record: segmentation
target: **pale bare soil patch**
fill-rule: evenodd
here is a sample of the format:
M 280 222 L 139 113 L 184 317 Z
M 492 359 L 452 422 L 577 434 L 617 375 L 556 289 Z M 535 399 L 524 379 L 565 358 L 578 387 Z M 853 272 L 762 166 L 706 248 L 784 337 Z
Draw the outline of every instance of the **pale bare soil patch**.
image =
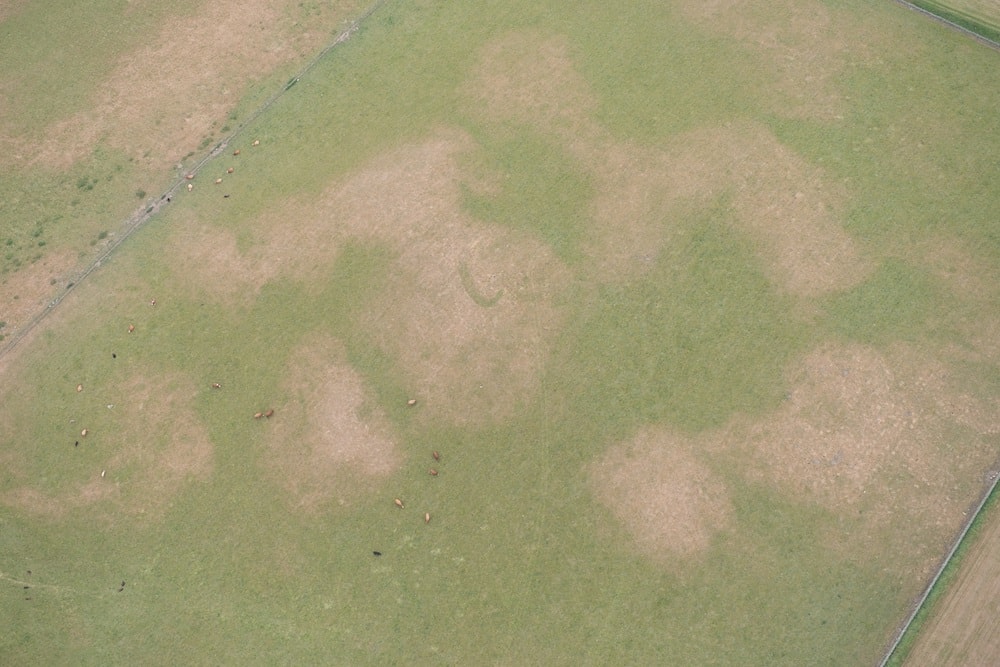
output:
M 734 511 L 726 486 L 696 455 L 691 439 L 660 428 L 647 427 L 629 440 L 612 446 L 599 460 L 591 464 L 589 471 L 594 493 L 626 526 L 640 551 L 658 560 L 696 555 L 708 548 L 714 535 L 732 525 Z
M 587 83 L 576 71 L 565 38 L 528 32 L 507 35 L 486 46 L 464 90 L 470 112 L 493 120 L 514 121 L 558 137 L 595 184 L 596 193 L 586 246 L 587 254 L 604 280 L 630 276 L 647 268 L 675 233 L 678 221 L 705 210 L 725 194 L 732 195 L 730 217 L 735 225 L 758 241 L 765 270 L 773 282 L 794 295 L 813 296 L 849 287 L 862 281 L 873 267 L 840 224 L 849 195 L 844 187 L 782 143 L 766 128 L 752 124 L 700 128 L 674 138 L 667 145 L 650 148 L 615 140 L 589 116 L 597 103 Z
M 932 614 L 922 627 L 905 663 L 909 667 L 959 667 L 996 664 L 1000 654 L 1000 517 L 995 507 L 987 519 L 983 530 L 966 553 L 960 571 L 946 593 L 935 603 Z
M 90 434 L 88 440 L 81 438 L 83 447 L 100 447 L 108 456 L 99 463 L 66 475 L 65 489 L 55 493 L 41 491 L 30 484 L 29 463 L 12 451 L 7 452 L 13 466 L 12 474 L 24 482 L 0 497 L 0 502 L 36 514 L 57 518 L 74 509 L 94 506 L 98 515 L 110 520 L 122 514 L 155 518 L 161 516 L 176 495 L 191 480 L 207 480 L 214 467 L 214 453 L 207 431 L 196 415 L 192 404 L 197 391 L 189 378 L 180 374 L 162 376 L 136 375 L 115 387 L 88 389 L 92 393 L 101 392 L 101 400 L 113 407 L 95 406 L 97 410 L 110 410 L 114 416 L 101 431 Z M 75 451 L 67 451 L 65 466 L 79 466 Z
M 267 425 L 267 466 L 273 477 L 288 492 L 291 504 L 298 509 L 315 512 L 332 502 L 342 505 L 349 504 L 357 495 L 369 492 L 401 465 L 403 458 L 391 426 L 358 373 L 349 365 L 342 345 L 333 339 L 314 333 L 290 353 L 284 387 L 291 399 Z
M 217 122 L 222 121 L 253 82 L 261 80 L 281 66 L 309 55 L 331 40 L 337 25 L 357 3 L 340 1 L 334 6 L 316 4 L 307 9 L 300 3 L 287 1 L 246 0 L 204 2 L 194 14 L 172 17 L 136 51 L 123 54 L 96 91 L 91 107 L 55 122 L 34 138 L 19 137 L 0 129 L 0 164 L 64 168 L 90 153 L 101 141 L 156 169 L 172 165 L 197 147 L 202 139 L 212 133 Z
M 830 343 L 810 353 L 787 376 L 792 388 L 784 405 L 767 419 L 737 420 L 718 433 L 716 444 L 724 451 L 743 452 L 747 474 L 752 478 L 773 482 L 795 496 L 819 504 L 849 520 L 859 519 L 861 528 L 856 533 L 831 536 L 831 547 L 847 549 L 845 554 L 861 558 L 872 535 L 885 535 L 920 562 L 928 573 L 942 545 L 980 491 L 976 476 L 997 456 L 995 437 L 1000 431 L 1000 406 L 996 399 L 980 399 L 964 391 L 952 367 L 948 349 L 932 354 L 899 343 L 885 354 L 861 345 L 838 345 Z

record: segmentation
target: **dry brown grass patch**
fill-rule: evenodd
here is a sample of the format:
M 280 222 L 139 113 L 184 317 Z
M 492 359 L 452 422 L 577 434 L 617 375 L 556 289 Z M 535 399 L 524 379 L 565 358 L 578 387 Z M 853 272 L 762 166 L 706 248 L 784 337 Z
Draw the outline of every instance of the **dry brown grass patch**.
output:
M 777 140 L 771 132 L 759 127 L 746 127 L 732 133 L 719 133 L 725 144 L 719 145 L 714 155 L 725 156 L 719 170 L 730 174 L 735 188 L 734 204 L 738 224 L 764 244 L 765 269 L 774 282 L 796 295 L 814 296 L 846 288 L 861 282 L 874 269 L 871 261 L 864 257 L 857 245 L 840 223 L 848 196 L 846 189 Z
M 0 3 L 0 23 L 14 16 L 22 10 L 27 4 L 28 0 L 6 0 L 2 3 Z
M 505 119 L 513 120 L 556 135 L 567 142 L 578 138 L 581 133 L 591 141 L 602 132 L 588 117 L 597 107 L 597 100 L 584 79 L 576 70 L 571 57 L 568 39 L 560 35 L 547 35 L 531 30 L 506 34 L 491 41 L 481 50 L 478 64 L 463 90 L 473 113 L 501 114 Z
M 601 279 L 610 280 L 641 273 L 670 241 L 677 221 L 699 213 L 725 193 L 733 193 L 732 218 L 736 225 L 759 241 L 762 260 L 770 278 L 790 293 L 810 297 L 848 287 L 862 281 L 872 267 L 840 224 L 847 189 L 783 144 L 764 126 L 752 125 L 701 128 L 678 136 L 662 147 L 645 147 L 617 141 L 591 118 L 596 98 L 583 78 L 575 69 L 566 39 L 529 32 L 508 34 L 485 46 L 464 90 L 471 112 L 489 119 L 521 123 L 558 137 L 592 179 L 596 191 L 585 249 Z
M 294 279 L 314 289 L 325 284 L 342 244 L 354 240 L 386 246 L 393 250 L 395 279 L 389 292 L 371 305 L 364 323 L 374 342 L 400 362 L 408 388 L 422 399 L 422 414 L 468 424 L 503 418 L 537 391 L 539 375 L 562 317 L 553 299 L 569 282 L 569 273 L 546 245 L 532 236 L 475 221 L 462 210 L 460 157 L 475 147 L 466 133 L 442 129 L 420 143 L 403 147 L 377 158 L 310 200 L 289 200 L 263 214 L 254 225 L 256 237 L 249 247 L 241 250 L 234 234 L 190 219 L 178 221 L 172 260 L 178 275 L 195 290 L 209 292 L 225 303 L 244 303 L 255 298 L 262 286 L 275 278 Z
M 611 280 L 628 276 L 645 269 L 664 243 L 664 213 L 673 200 L 671 183 L 678 174 L 660 152 L 617 142 L 590 117 L 597 106 L 597 98 L 573 63 L 567 38 L 557 35 L 545 35 L 535 30 L 502 35 L 483 48 L 463 90 L 469 112 L 489 120 L 522 124 L 557 138 L 595 182 L 596 195 L 585 250 L 600 279 Z
M 974 314 L 951 324 L 959 329 L 974 351 L 969 360 L 979 363 L 986 361 L 993 364 L 1000 364 L 1000 318 L 996 305 L 1000 300 L 1000 271 L 994 264 L 981 259 L 955 239 L 943 238 L 933 238 L 920 244 L 915 250 L 920 264 L 929 268 L 948 288 L 959 302 L 969 304 Z
M 536 394 L 539 376 L 562 318 L 553 298 L 568 284 L 569 274 L 544 243 L 527 235 L 474 221 L 461 208 L 459 155 L 473 146 L 467 135 L 444 130 L 420 144 L 404 147 L 375 161 L 329 194 L 328 206 L 350 235 L 388 245 L 395 251 L 397 276 L 390 293 L 372 306 L 366 324 L 376 343 L 400 361 L 408 387 L 421 398 L 423 413 L 463 424 L 508 417 L 519 403 Z
M 217 228 L 199 221 L 193 214 L 188 214 L 172 225 L 172 237 L 164 249 L 175 277 L 192 292 L 229 304 L 237 303 L 246 305 L 258 295 L 261 288 L 273 275 L 265 267 L 254 262 L 253 258 L 240 251 L 235 234 L 229 230 Z
M 627 276 L 641 270 L 669 242 L 677 226 L 671 222 L 700 214 L 726 193 L 731 197 L 729 218 L 738 229 L 756 239 L 763 269 L 774 284 L 796 296 L 812 297 L 847 288 L 864 280 L 874 267 L 840 223 L 848 196 L 845 188 L 778 141 L 767 129 L 755 125 L 703 128 L 680 135 L 660 149 L 639 148 L 625 144 L 604 146 L 599 158 L 587 162 L 593 166 L 595 181 L 600 184 L 593 208 L 595 221 L 588 239 L 588 252 L 604 276 Z
M 235 232 L 203 222 L 188 213 L 173 225 L 173 237 L 166 247 L 170 264 L 177 278 L 191 290 L 226 304 L 248 304 L 258 296 L 262 287 L 273 279 L 289 279 L 297 281 L 304 290 L 316 290 L 321 288 L 339 253 L 343 232 L 337 229 L 337 221 L 323 214 L 323 201 L 307 203 L 292 200 L 267 211 L 251 223 L 252 237 L 243 248 Z
M 214 124 L 224 119 L 253 81 L 259 81 L 282 66 L 316 51 L 328 40 L 340 20 L 356 3 L 344 2 L 332 7 L 311 6 L 306 22 L 299 22 L 300 3 L 287 1 L 247 0 L 239 2 L 215 0 L 203 3 L 195 13 L 168 18 L 159 31 L 135 51 L 123 54 L 96 92 L 91 107 L 50 125 L 36 141 L 7 136 L 11 148 L 0 159 L 1 164 L 16 155 L 23 157 L 20 163 L 62 168 L 89 154 L 97 143 L 102 140 L 159 170 L 178 161 L 214 130 Z
M 660 149 L 644 149 L 621 145 L 609 147 L 595 163 L 607 168 L 595 174 L 603 184 L 595 203 L 595 219 L 591 254 L 606 264 L 606 273 L 630 273 L 639 258 L 654 254 L 669 240 L 673 227 L 670 222 L 703 211 L 725 194 L 730 195 L 730 221 L 757 241 L 764 270 L 773 282 L 793 295 L 810 297 L 850 287 L 870 273 L 872 265 L 840 223 L 848 192 L 819 169 L 779 142 L 765 127 L 749 125 L 697 129 L 680 135 Z
M 726 485 L 695 454 L 691 440 L 662 429 L 648 427 L 629 440 L 615 445 L 590 467 L 590 475 L 596 496 L 626 525 L 640 551 L 659 560 L 675 556 L 692 556 L 709 548 L 713 535 L 731 525 L 734 512 Z
M 873 36 L 864 24 L 848 13 L 837 11 L 820 2 L 803 2 L 796 0 L 762 3 L 745 0 L 720 0 L 705 2 L 695 0 L 680 3 L 680 9 L 687 17 L 705 30 L 738 39 L 745 47 L 757 52 L 775 74 L 772 93 L 768 97 L 776 113 L 795 118 L 810 118 L 824 120 L 841 120 L 848 109 L 847 101 L 840 92 L 837 82 L 852 60 L 872 57 L 866 45 L 874 40 L 859 39 L 859 34 Z
M 328 210 L 327 201 L 322 197 L 317 201 L 307 199 L 290 201 L 264 213 L 253 224 L 254 233 L 253 246 L 247 253 L 259 270 L 270 276 L 278 276 L 296 281 L 305 290 L 318 289 L 323 285 L 339 254 L 344 237 L 345 224 L 335 211 Z
M 374 401 L 362 378 L 348 363 L 344 349 L 337 341 L 317 334 L 309 337 L 291 353 L 284 386 L 291 400 L 267 426 L 268 465 L 279 484 L 289 493 L 291 505 L 309 511 L 317 511 L 332 501 L 340 505 L 348 504 L 357 494 L 371 491 L 377 483 L 398 469 L 403 458 L 388 420 Z
M 867 553 L 863 545 L 875 535 L 885 535 L 898 546 L 911 541 L 909 554 L 932 558 L 949 532 L 953 530 L 978 491 L 977 473 L 995 458 L 994 435 L 1000 431 L 997 402 L 977 398 L 963 391 L 945 350 L 933 355 L 900 343 L 885 354 L 864 346 L 827 344 L 811 353 L 788 375 L 792 389 L 784 406 L 767 419 L 737 421 L 718 435 L 718 443 L 723 450 L 744 452 L 749 456 L 748 475 L 763 480 L 772 480 L 794 495 L 815 502 L 852 521 L 860 515 L 864 531 L 848 538 L 848 553 L 855 555 Z
M 997 267 L 988 262 L 979 259 L 954 238 L 943 238 L 937 237 L 924 242 L 916 249 L 922 263 L 949 287 L 956 296 L 964 300 L 980 301 L 995 298 L 1000 284 L 1000 272 Z

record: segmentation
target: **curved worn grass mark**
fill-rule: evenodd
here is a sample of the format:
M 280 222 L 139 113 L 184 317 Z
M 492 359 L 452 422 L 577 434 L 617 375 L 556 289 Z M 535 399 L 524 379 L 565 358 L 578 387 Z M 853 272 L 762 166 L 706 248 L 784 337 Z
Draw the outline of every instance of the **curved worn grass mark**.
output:
M 502 297 L 504 293 L 503 289 L 498 290 L 492 297 L 484 297 L 478 290 L 465 262 L 461 262 L 458 268 L 461 283 L 465 291 L 474 302 L 481 307 L 488 308 L 495 306 Z

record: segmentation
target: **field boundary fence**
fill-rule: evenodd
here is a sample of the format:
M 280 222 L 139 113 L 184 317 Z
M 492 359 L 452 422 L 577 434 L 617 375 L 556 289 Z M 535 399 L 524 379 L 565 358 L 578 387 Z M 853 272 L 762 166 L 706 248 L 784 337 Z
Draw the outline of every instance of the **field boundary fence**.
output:
M 154 202 L 138 209 L 121 224 L 119 233 L 115 234 L 91 263 L 79 272 L 70 277 L 65 288 L 48 301 L 42 308 L 18 329 L 0 349 L 0 358 L 9 353 L 57 307 L 66 297 L 109 258 L 117 248 L 154 216 L 184 185 L 188 179 L 183 175 L 176 179 Z M 236 127 L 229 135 L 222 139 L 206 154 L 184 173 L 194 176 L 209 162 L 220 154 L 254 122 L 279 100 L 304 76 L 309 72 L 331 51 L 351 38 L 374 13 L 385 4 L 387 0 L 377 0 L 361 14 L 352 20 L 336 37 L 314 56 L 293 76 L 243 120 Z
M 962 33 L 987 46 L 1000 51 L 1000 42 L 994 40 L 989 37 L 949 19 L 941 14 L 907 0 L 893 0 L 898 4 L 912 10 L 922 14 L 937 22 Z M 981 24 L 977 20 L 976 24 Z
M 933 576 L 913 606 L 910 613 L 896 632 L 892 642 L 879 663 L 879 667 L 885 667 L 894 656 L 915 620 L 923 609 L 942 576 L 950 564 L 972 528 L 1000 483 L 1000 462 L 994 464 L 986 474 L 989 482 L 985 487 L 983 493 L 958 534 L 950 549 Z

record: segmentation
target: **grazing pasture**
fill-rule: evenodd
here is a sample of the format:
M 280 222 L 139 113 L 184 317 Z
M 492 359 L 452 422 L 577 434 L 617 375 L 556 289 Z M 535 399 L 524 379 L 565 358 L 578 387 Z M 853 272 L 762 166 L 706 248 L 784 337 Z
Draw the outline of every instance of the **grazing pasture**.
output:
M 82 269 L 122 232 L 125 219 L 156 204 L 161 193 L 214 145 L 239 128 L 253 110 L 286 78 L 345 27 L 361 4 L 353 0 L 330 3 L 253 0 L 241 3 L 182 0 L 169 4 L 101 0 L 80 4 L 23 0 L 0 9 L 0 215 L 0 320 L 5 323 L 0 335 L 11 335 L 52 298 L 63 293 Z
M 0 358 L 0 613 L 2 662 L 142 664 L 169 656 L 170 663 L 503 664 L 873 664 L 944 553 L 1000 451 L 1000 170 L 1000 74 L 995 53 L 887 2 L 578 2 L 386 2 L 235 138 L 12 351 Z M 288 80 L 274 73 L 232 96 L 240 118 Z M 172 157 L 153 150 L 149 173 L 185 182 Z M 101 151 L 123 151 L 115 122 L 93 140 Z M 98 94 L 63 102 L 87 116 L 105 99 Z M 40 128 L 10 130 L 14 141 L 49 141 Z M 190 72 L 190 96 L 218 80 Z M 161 53 L 136 44 L 140 70 Z

